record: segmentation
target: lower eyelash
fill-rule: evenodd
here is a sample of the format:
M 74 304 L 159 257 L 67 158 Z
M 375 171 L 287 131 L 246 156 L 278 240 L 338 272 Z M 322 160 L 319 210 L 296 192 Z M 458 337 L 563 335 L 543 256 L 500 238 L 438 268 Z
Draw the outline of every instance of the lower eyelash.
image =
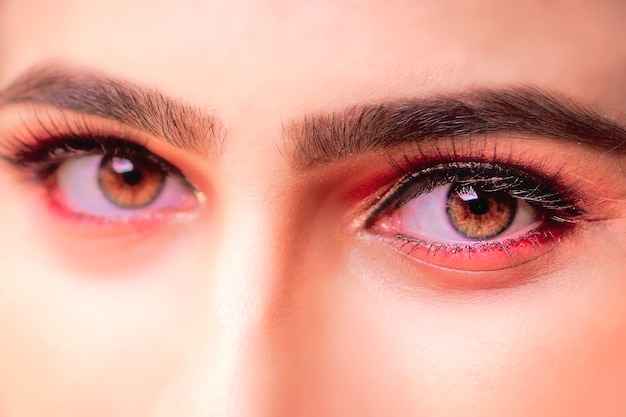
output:
M 447 244 L 414 239 L 409 236 L 400 235 L 390 236 L 379 236 L 379 238 L 386 241 L 399 252 L 419 262 L 431 263 L 445 270 L 494 272 L 522 264 L 535 258 L 538 253 L 544 253 L 556 247 L 566 231 L 550 230 L 536 230 L 516 239 L 502 241 L 486 242 L 469 245 Z M 466 285 L 489 288 L 494 284 L 489 279 L 485 280 L 478 279 L 463 283 Z M 528 276 L 508 282 L 506 279 L 501 285 L 516 285 L 527 280 Z M 420 255 L 414 254 L 419 251 L 426 251 Z

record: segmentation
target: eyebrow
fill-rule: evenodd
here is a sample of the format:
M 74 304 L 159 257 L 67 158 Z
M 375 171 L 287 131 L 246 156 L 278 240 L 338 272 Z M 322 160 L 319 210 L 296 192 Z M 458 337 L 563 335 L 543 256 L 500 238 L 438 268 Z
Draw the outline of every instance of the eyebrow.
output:
M 289 124 L 284 130 L 284 136 L 290 136 L 295 142 L 294 161 L 303 166 L 325 164 L 345 158 L 355 154 L 396 148 L 402 145 L 421 142 L 430 139 L 468 137 L 482 135 L 514 133 L 553 138 L 573 143 L 580 143 L 607 152 L 626 152 L 626 129 L 597 112 L 583 106 L 560 94 L 552 94 L 535 87 L 519 87 L 499 90 L 481 89 L 457 96 L 446 96 L 370 105 L 358 105 L 339 112 L 309 116 L 302 121 Z
M 154 89 L 147 88 L 99 74 L 83 71 L 72 71 L 61 68 L 41 67 L 29 71 L 0 92 L 0 107 L 13 104 L 34 104 L 109 119 L 144 131 L 176 147 L 195 153 L 204 154 L 216 148 L 219 130 L 219 125 L 214 118 L 194 107 L 180 102 L 165 95 Z

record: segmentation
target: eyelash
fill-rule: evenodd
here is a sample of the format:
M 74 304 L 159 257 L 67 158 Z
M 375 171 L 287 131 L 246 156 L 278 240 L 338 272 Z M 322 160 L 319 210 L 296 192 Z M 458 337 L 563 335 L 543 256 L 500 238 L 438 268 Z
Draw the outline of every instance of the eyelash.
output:
M 169 215 L 164 212 L 153 212 L 150 216 L 129 214 L 129 216 L 104 216 L 70 211 L 52 197 L 56 186 L 55 181 L 51 181 L 60 167 L 68 161 L 88 156 L 117 157 L 130 160 L 141 159 L 164 174 L 168 178 L 176 178 L 189 193 L 197 199 L 202 197 L 178 168 L 149 150 L 136 139 L 132 132 L 109 130 L 88 123 L 81 117 L 63 118 L 52 121 L 37 119 L 24 130 L 14 131 L 4 135 L 0 144 L 0 158 L 17 168 L 25 180 L 41 185 L 47 190 L 47 198 L 52 210 L 62 215 L 67 215 L 78 220 L 88 220 L 97 224 L 107 223 L 111 226 L 117 223 L 122 227 L 122 223 L 136 223 L 129 221 L 134 219 L 144 227 L 161 223 Z
M 527 252 L 542 253 L 540 248 L 561 240 L 580 222 L 586 218 L 586 203 L 574 184 L 565 185 L 560 170 L 549 169 L 540 162 L 534 161 L 532 167 L 513 162 L 520 159 L 519 155 L 503 154 L 488 156 L 483 152 L 475 156 L 462 153 L 461 147 L 453 148 L 451 156 L 435 145 L 435 151 L 425 155 L 420 148 L 419 155 L 401 155 L 400 159 L 389 158 L 396 180 L 391 186 L 375 196 L 375 200 L 366 211 L 363 228 L 388 242 L 400 252 L 421 262 L 437 264 L 447 269 L 488 270 L 505 268 L 525 262 L 516 258 L 516 249 L 521 248 Z M 512 238 L 465 242 L 436 242 L 396 232 L 376 230 L 380 220 L 417 197 L 430 193 L 436 187 L 453 183 L 480 185 L 484 191 L 504 191 L 512 197 L 526 203 L 538 213 L 540 223 L 538 227 Z M 493 260 L 496 253 L 504 254 L 507 264 L 499 263 Z M 491 262 L 491 266 L 485 267 L 475 259 L 484 256 L 485 263 Z M 541 171 L 552 172 L 549 176 Z M 419 250 L 421 255 L 415 255 Z
M 112 150 L 116 152 L 143 153 L 148 152 L 144 146 L 124 138 L 127 137 L 126 132 L 112 134 L 103 129 L 98 129 L 86 122 L 83 118 L 75 116 L 69 118 L 63 116 L 58 119 L 48 121 L 36 117 L 33 124 L 22 130 L 7 133 L 0 148 L 0 157 L 15 166 L 23 169 L 37 180 L 69 157 L 77 157 L 90 155 L 103 154 Z M 164 168 L 170 169 L 171 165 L 154 155 L 154 161 Z
M 504 241 L 490 241 L 456 244 L 432 242 L 400 234 L 383 237 L 392 239 L 408 256 L 424 247 L 429 254 L 453 254 L 465 251 L 470 256 L 472 252 L 497 250 L 506 252 L 510 257 L 513 246 L 521 243 L 532 246 L 542 245 L 547 240 L 556 241 L 585 217 L 584 201 L 575 190 L 575 184 L 566 187 L 559 170 L 544 168 L 540 162 L 533 161 L 532 167 L 514 163 L 520 157 L 512 154 L 486 156 L 484 152 L 470 152 L 464 154 L 461 146 L 453 147 L 450 155 L 433 141 L 434 149 L 425 153 L 420 147 L 414 155 L 401 154 L 399 159 L 390 158 L 389 162 L 393 170 L 394 184 L 381 192 L 374 193 L 375 200 L 366 211 L 363 227 L 375 234 L 375 224 L 384 215 L 398 209 L 412 199 L 430 192 L 437 186 L 457 182 L 487 186 L 492 190 L 506 189 L 512 197 L 526 202 L 540 213 L 541 227 L 524 236 Z M 28 179 L 41 183 L 64 162 L 71 158 L 93 155 L 116 154 L 126 156 L 141 155 L 169 175 L 177 176 L 186 182 L 185 176 L 173 165 L 149 151 L 139 143 L 124 138 L 129 136 L 123 133 L 108 134 L 91 126 L 82 119 L 48 123 L 38 120 L 37 135 L 33 130 L 5 136 L 0 156 L 25 172 Z M 547 175 L 541 171 L 554 173 Z M 190 189 L 195 189 L 187 183 Z
M 13 165 L 25 170 L 29 177 L 36 180 L 41 180 L 51 173 L 62 163 L 71 158 L 93 155 L 101 155 L 108 154 L 124 156 L 142 155 L 168 174 L 182 176 L 181 172 L 172 165 L 149 151 L 143 146 L 125 139 L 112 136 L 102 136 L 85 133 L 73 132 L 46 138 L 34 137 L 28 141 L 20 140 L 15 140 L 12 150 L 1 156 Z
M 441 163 L 425 167 L 414 163 L 410 164 L 408 169 L 397 164 L 392 163 L 401 179 L 385 192 L 377 205 L 370 212 L 368 217 L 371 219 L 390 209 L 396 209 L 411 199 L 431 191 L 437 186 L 454 182 L 467 183 L 479 183 L 491 186 L 488 191 L 508 190 L 511 196 L 527 202 L 532 206 L 540 208 L 551 213 L 548 218 L 554 222 L 569 223 L 573 222 L 585 213 L 578 205 L 582 200 L 578 197 L 571 197 L 574 187 L 565 187 L 561 185 L 557 174 L 549 178 L 540 176 L 528 167 L 522 168 L 511 166 L 509 162 L 505 163 L 471 160 L 464 162 L 452 160 L 446 163 Z M 419 185 L 419 190 L 409 196 L 405 195 L 409 190 Z

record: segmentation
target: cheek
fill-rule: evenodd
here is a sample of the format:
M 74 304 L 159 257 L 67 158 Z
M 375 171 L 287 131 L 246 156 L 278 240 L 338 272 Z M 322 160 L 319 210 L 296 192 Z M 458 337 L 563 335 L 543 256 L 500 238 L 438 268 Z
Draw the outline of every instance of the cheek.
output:
M 349 270 L 337 271 L 325 299 L 328 307 L 314 336 L 309 362 L 318 363 L 316 392 L 323 392 L 325 404 L 341 411 L 338 415 L 418 415 L 429 416 L 452 415 L 474 416 L 491 415 L 614 415 L 626 384 L 626 361 L 623 356 L 626 343 L 626 317 L 623 306 L 626 285 L 617 265 L 625 253 L 605 252 L 605 268 L 597 267 L 601 253 L 592 253 L 578 264 L 543 277 L 541 281 L 516 288 L 460 293 L 428 291 L 409 284 L 398 286 L 397 267 L 364 250 L 350 253 Z M 511 404 L 516 404 L 517 414 L 511 414 Z
M 0 262 L 2 266 L 0 300 L 0 392 L 3 411 L 10 415 L 144 415 L 183 360 L 184 346 L 191 342 L 189 326 L 198 315 L 201 297 L 207 295 L 206 282 L 190 272 L 194 266 L 193 255 L 182 250 L 168 251 L 169 257 L 159 256 L 149 242 L 143 249 L 125 253 L 120 246 L 110 243 L 101 247 L 80 245 L 76 239 L 52 232 L 41 216 L 31 215 L 28 210 L 46 210 L 32 200 L 21 183 L 15 180 L 7 181 L 0 171 L 0 186 L 3 190 L 3 198 L 16 203 L 0 207 Z
M 0 344 L 0 395 L 10 415 L 92 415 L 97 408 L 104 415 L 143 415 L 182 363 L 186 343 L 190 343 L 188 325 L 198 316 L 190 288 L 172 291 L 173 286 L 165 284 L 168 278 L 175 276 L 168 267 L 164 267 L 161 275 L 150 275 L 150 286 L 126 282 L 95 282 L 44 265 L 27 270 L 21 266 L 15 267 L 5 283 L 0 300 L 0 326 L 3 336 Z M 144 276 L 122 278 L 144 280 Z

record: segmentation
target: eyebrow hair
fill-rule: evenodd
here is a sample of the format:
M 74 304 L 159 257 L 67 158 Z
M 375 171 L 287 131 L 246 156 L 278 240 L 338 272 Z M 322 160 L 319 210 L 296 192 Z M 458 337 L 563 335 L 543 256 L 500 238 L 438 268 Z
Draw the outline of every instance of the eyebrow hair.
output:
M 606 152 L 626 152 L 626 130 L 618 124 L 564 96 L 549 93 L 534 87 L 521 87 L 499 90 L 481 89 L 457 96 L 446 96 L 371 105 L 358 105 L 341 112 L 311 116 L 287 126 L 283 134 L 292 137 L 295 142 L 294 161 L 303 166 L 329 163 L 355 154 L 396 148 L 402 145 L 432 139 L 466 137 L 504 133 L 518 133 L 552 138 L 587 145 Z
M 161 93 L 157 90 L 143 87 L 97 74 L 83 71 L 71 71 L 55 67 L 43 67 L 30 70 L 0 92 L 0 108 L 12 104 L 35 104 L 108 119 L 142 130 L 174 146 L 194 153 L 205 154 L 216 147 L 219 126 L 215 119 L 190 105 L 184 104 Z

